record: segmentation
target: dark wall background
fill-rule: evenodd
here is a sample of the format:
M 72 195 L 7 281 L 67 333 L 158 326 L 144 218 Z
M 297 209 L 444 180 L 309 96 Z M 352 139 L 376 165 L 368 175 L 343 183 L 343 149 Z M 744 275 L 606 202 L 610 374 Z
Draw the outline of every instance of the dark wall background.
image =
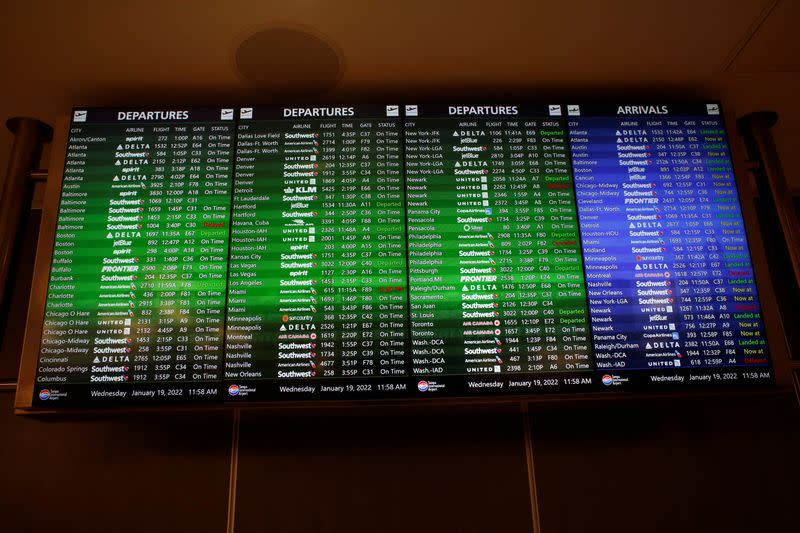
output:
M 796 483 L 800 474 L 800 467 L 794 459 L 800 443 L 800 412 L 791 393 L 765 397 L 672 399 L 638 404 L 549 411 L 533 417 L 537 480 L 541 494 L 543 532 L 731 532 L 798 532 Z
M 492 408 L 403 409 L 320 413 L 241 411 L 235 507 L 236 532 L 394 532 L 418 530 L 444 532 L 532 532 L 522 415 L 513 406 Z M 795 459 L 800 443 L 800 411 L 789 392 L 763 396 L 698 398 L 533 407 L 530 417 L 542 531 L 547 533 L 622 532 L 797 532 L 797 494 L 791 483 L 800 478 L 800 467 Z M 233 423 L 232 411 L 103 415 L 90 419 L 71 417 L 48 421 L 12 415 L 13 393 L 0 392 L 0 519 L 3 531 L 116 532 L 222 532 L 226 530 Z

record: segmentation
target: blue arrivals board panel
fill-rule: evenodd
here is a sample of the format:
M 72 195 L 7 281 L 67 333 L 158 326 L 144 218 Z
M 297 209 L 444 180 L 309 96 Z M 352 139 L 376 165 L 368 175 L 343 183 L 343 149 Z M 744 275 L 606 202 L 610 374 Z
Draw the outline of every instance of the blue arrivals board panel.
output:
M 585 105 L 512 103 L 505 105 L 437 104 L 292 106 L 186 109 L 76 109 L 71 122 L 41 334 L 27 340 L 36 371 L 23 404 L 38 408 L 150 404 L 531 396 L 546 393 L 685 391 L 772 385 L 773 375 L 724 122 L 718 103 Z
M 652 374 L 648 379 L 679 382 L 716 379 L 714 373 L 675 372 L 681 370 L 758 366 L 769 364 L 759 302 L 724 126 L 716 104 L 708 104 L 705 109 L 689 106 L 584 106 L 581 115 L 570 119 L 570 138 L 594 345 L 596 369 L 623 370 L 673 370 L 669 375 Z

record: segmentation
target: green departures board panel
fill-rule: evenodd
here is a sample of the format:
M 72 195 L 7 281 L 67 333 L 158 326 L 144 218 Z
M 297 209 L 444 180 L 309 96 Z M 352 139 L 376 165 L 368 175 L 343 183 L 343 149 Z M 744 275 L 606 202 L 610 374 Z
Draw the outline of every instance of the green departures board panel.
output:
M 405 137 L 409 258 L 413 373 L 422 376 L 574 371 L 591 369 L 591 349 L 586 298 L 565 120 L 548 116 L 546 107 L 494 106 L 490 118 L 478 115 L 476 106 L 417 106 L 417 117 L 407 117 Z
M 215 397 L 223 371 L 223 349 L 234 136 L 233 109 L 177 111 L 127 111 L 107 110 L 75 111 L 70 131 L 40 352 L 37 382 L 48 385 L 45 400 L 53 403 L 62 398 L 79 403 L 93 403 L 102 399 L 167 401 L 171 398 L 187 398 L 193 391 L 199 396 Z
M 665 145 L 694 137 L 696 123 L 721 128 L 718 105 L 600 106 L 524 105 L 407 105 L 283 106 L 175 110 L 83 109 L 73 112 L 32 405 L 67 406 L 474 396 L 769 384 L 773 378 L 767 357 L 752 358 L 731 339 L 702 342 L 703 368 L 656 368 L 646 356 L 647 347 L 667 345 L 677 362 L 696 352 L 698 331 L 741 329 L 764 344 L 758 301 L 731 298 L 739 314 L 728 313 L 726 292 L 756 295 L 749 260 L 715 272 L 712 289 L 674 292 L 671 269 L 682 267 L 661 236 L 659 181 L 645 182 L 651 164 L 685 170 L 697 157 L 694 145 Z M 746 250 L 742 231 L 722 230 L 693 238 L 693 250 L 704 248 L 715 261 L 721 247 Z M 673 304 L 697 305 L 700 290 L 704 305 L 720 306 L 719 325 L 707 314 L 672 323 L 667 313 Z M 648 186 L 648 229 L 660 243 L 659 256 L 641 254 L 652 245 L 640 239 L 642 189 Z M 669 140 L 659 130 L 630 132 L 633 125 L 655 125 L 652 113 L 699 118 L 668 120 Z M 735 190 L 730 174 L 716 189 L 696 191 L 728 201 Z M 680 205 L 683 221 L 704 218 L 701 199 Z M 606 289 L 597 264 L 620 272 L 617 290 Z M 693 179 L 722 181 L 695 161 Z M 742 362 L 709 357 L 722 344 Z M 604 350 L 602 369 L 593 354 L 598 341 Z M 613 302 L 632 312 L 607 315 Z M 725 227 L 743 228 L 739 211 Z M 624 332 L 636 327 L 644 331 L 641 341 Z M 750 323 L 729 322 L 747 312 Z M 632 163 L 627 153 L 635 148 L 641 157 Z
M 239 387 L 237 397 L 280 391 L 311 392 L 305 384 L 295 387 L 290 379 L 300 378 L 337 392 L 343 388 L 341 378 L 408 377 L 409 338 L 406 288 L 407 284 L 401 119 L 386 116 L 384 105 L 326 109 L 317 116 L 303 116 L 304 109 L 268 108 L 255 108 L 239 121 L 233 203 L 228 302 L 226 380 Z M 261 385 L 255 380 L 279 380 Z

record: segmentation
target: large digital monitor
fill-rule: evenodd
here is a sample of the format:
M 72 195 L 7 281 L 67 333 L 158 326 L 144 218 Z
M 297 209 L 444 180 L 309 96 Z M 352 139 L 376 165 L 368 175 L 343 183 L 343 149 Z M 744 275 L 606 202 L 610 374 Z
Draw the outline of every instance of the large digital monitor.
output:
M 286 106 L 192 109 L 75 109 L 70 126 L 62 174 L 53 171 L 49 184 L 51 218 L 45 220 L 35 283 L 48 285 L 41 304 L 31 306 L 17 407 L 24 409 L 144 404 L 277 402 L 439 397 L 533 397 L 545 393 L 655 392 L 770 385 L 773 379 L 762 317 L 720 106 L 716 103 L 579 105 L 522 103 L 505 105 L 437 104 Z

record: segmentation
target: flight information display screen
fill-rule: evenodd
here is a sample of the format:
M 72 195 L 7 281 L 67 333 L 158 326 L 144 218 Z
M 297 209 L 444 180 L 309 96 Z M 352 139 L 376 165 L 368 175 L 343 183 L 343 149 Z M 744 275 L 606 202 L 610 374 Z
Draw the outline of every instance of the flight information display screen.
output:
M 190 109 L 75 109 L 69 135 L 33 396 L 33 406 L 246 402 L 253 401 L 527 395 L 562 392 L 693 390 L 715 387 L 772 384 L 772 372 L 750 256 L 719 104 L 357 105 Z

